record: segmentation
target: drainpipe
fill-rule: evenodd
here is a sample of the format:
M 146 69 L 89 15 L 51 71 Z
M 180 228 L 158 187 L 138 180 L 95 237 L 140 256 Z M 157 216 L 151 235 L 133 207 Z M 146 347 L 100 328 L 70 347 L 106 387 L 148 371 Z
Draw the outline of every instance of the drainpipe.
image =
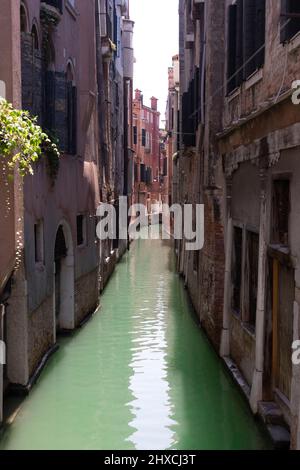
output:
M 6 309 L 4 304 L 0 304 L 0 328 L 1 332 L 0 341 L 3 343 L 0 343 L 0 426 L 3 421 L 3 396 L 4 378 L 3 374 L 4 368 L 5 355 L 4 336 L 4 321 L 5 313 Z
M 260 214 L 260 226 L 259 249 L 259 260 L 258 283 L 258 293 L 256 319 L 256 339 L 255 362 L 255 370 L 253 376 L 250 399 L 250 404 L 253 412 L 257 414 L 258 406 L 258 402 L 262 400 L 263 392 L 263 376 L 264 354 L 264 343 L 265 321 L 265 301 L 266 279 L 267 244 L 267 225 L 266 221 L 267 217 L 266 198 L 266 169 L 261 167 L 260 171 L 261 191 Z

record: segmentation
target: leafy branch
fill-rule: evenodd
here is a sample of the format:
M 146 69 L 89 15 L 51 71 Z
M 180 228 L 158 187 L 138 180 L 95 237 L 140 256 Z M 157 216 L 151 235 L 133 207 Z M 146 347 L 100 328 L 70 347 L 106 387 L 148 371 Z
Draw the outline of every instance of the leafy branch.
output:
M 5 159 L 9 172 L 9 178 L 13 178 L 15 167 L 23 178 L 28 174 L 34 175 L 33 166 L 44 152 L 54 164 L 55 170 L 50 176 L 56 178 L 58 167 L 60 154 L 56 143 L 52 142 L 46 133 L 42 131 L 41 127 L 37 125 L 37 118 L 32 118 L 28 112 L 16 109 L 4 99 L 0 99 L 0 155 Z

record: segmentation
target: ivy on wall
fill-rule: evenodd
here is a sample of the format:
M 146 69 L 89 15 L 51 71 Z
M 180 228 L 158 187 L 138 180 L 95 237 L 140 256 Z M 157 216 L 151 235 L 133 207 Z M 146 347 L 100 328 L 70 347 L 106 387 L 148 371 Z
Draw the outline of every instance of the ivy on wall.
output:
M 27 111 L 19 110 L 16 109 L 4 99 L 0 99 L 0 155 L 5 162 L 8 168 L 9 178 L 13 177 L 15 168 L 22 177 L 29 174 L 34 175 L 33 166 L 43 154 L 47 159 L 48 174 L 53 181 L 56 177 L 58 172 L 60 154 L 57 144 L 50 139 L 47 134 L 42 131 L 41 127 L 37 125 L 37 119 L 31 117 Z

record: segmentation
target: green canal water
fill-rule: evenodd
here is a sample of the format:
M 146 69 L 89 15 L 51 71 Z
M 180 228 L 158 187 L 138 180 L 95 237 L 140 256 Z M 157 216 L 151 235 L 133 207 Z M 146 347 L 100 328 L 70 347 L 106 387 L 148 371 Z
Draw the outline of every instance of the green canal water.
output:
M 109 450 L 122 449 L 184 449 L 189 450 L 212 449 L 263 449 L 269 447 L 267 440 L 250 413 L 246 404 L 195 321 L 182 283 L 175 271 L 173 252 L 167 242 L 142 240 L 135 243 L 130 251 L 119 264 L 102 297 L 102 307 L 89 323 L 72 337 L 59 339 L 60 349 L 51 359 L 29 397 L 25 399 L 16 418 L 3 434 L 0 443 L 0 449 L 102 449 Z

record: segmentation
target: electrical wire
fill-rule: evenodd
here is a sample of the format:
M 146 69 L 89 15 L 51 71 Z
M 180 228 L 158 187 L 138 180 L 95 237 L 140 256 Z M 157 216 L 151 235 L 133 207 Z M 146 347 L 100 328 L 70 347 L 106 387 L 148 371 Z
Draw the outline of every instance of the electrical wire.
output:
M 262 51 L 266 48 L 266 40 L 263 45 L 248 59 L 241 66 L 234 74 L 227 79 L 226 80 L 224 84 L 223 84 L 218 88 L 216 90 L 209 98 L 209 100 L 204 104 L 206 105 L 211 104 L 210 101 L 217 95 L 225 89 L 225 87 L 227 88 L 228 83 L 240 73 L 245 67 L 247 65 Z M 290 23 L 291 19 L 288 19 L 284 24 L 280 26 L 279 30 L 276 36 L 276 40 L 278 39 L 283 29 Z M 188 118 L 189 119 L 193 118 L 200 110 L 201 112 L 201 106 L 191 114 Z M 282 87 L 280 88 L 278 98 L 279 98 Z M 283 77 L 283 84 L 284 82 L 284 78 L 286 77 Z

